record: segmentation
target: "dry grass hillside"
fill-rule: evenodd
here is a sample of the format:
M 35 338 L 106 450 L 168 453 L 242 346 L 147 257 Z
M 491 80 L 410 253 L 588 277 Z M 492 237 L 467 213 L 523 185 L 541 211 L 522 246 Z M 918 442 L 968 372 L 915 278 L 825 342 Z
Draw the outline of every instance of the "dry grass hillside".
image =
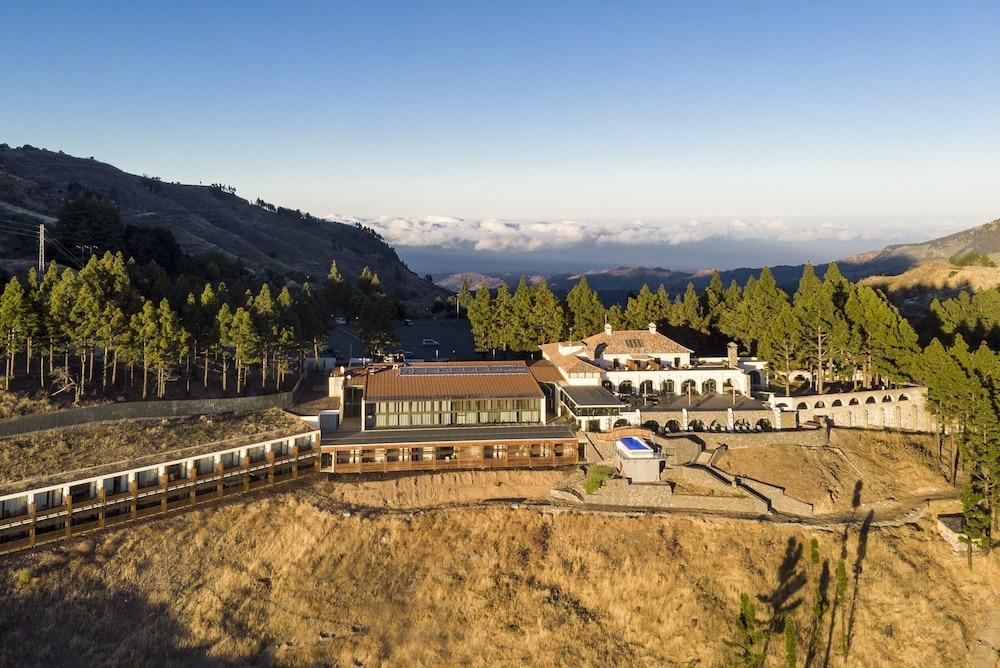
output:
M 789 495 L 813 504 L 816 513 L 847 511 L 857 504 L 883 503 L 890 499 L 926 496 L 951 490 L 940 471 L 936 471 L 932 455 L 933 437 L 920 434 L 909 434 L 866 430 L 832 429 L 830 444 L 836 448 L 815 448 L 792 445 L 769 445 L 729 450 L 719 459 L 718 466 L 724 471 L 784 487 Z
M 329 502 L 329 493 L 338 483 L 318 479 L 282 493 L 243 499 L 0 561 L 1 630 L 0 665 L 168 665 L 419 666 L 423 665 L 714 666 L 723 664 L 741 591 L 757 597 L 760 619 L 769 621 L 775 609 L 798 620 L 800 666 L 805 664 L 810 637 L 817 639 L 810 665 L 828 665 L 877 666 L 963 665 L 982 625 L 1000 599 L 1000 565 L 978 558 L 971 574 L 926 524 L 861 532 L 817 531 L 798 526 L 722 519 L 591 514 L 576 511 L 495 506 L 344 514 Z M 816 633 L 812 628 L 812 604 L 824 567 L 810 562 L 809 541 L 815 538 L 831 569 L 844 548 L 851 583 L 844 601 L 835 604 L 834 583 L 825 579 L 831 605 Z M 769 643 L 770 665 L 781 665 L 782 637 Z M 842 659 L 842 628 L 850 628 L 850 660 Z M 854 585 L 854 564 L 862 565 Z
M 862 283 L 882 290 L 888 293 L 903 293 L 919 290 L 926 290 L 944 293 L 951 293 L 963 289 L 975 292 L 1000 286 L 1000 268 L 979 266 L 957 266 L 945 261 L 933 261 L 915 267 L 895 276 L 873 276 L 863 279 Z
M 277 409 L 271 409 L 263 412 L 235 415 L 204 416 L 199 418 L 159 419 L 105 423 L 64 429 L 34 432 L 0 440 L 0 485 L 57 471 L 68 471 L 115 462 L 134 461 L 141 456 L 159 454 L 223 440 L 267 433 L 290 434 L 308 431 L 309 425 Z

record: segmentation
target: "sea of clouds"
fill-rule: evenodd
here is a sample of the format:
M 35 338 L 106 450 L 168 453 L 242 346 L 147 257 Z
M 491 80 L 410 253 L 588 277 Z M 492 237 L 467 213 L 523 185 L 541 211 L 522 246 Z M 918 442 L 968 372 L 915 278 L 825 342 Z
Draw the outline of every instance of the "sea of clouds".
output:
M 672 246 L 715 238 L 738 240 L 765 240 L 807 242 L 827 240 L 844 242 L 871 236 L 865 229 L 848 223 L 824 221 L 808 222 L 779 219 L 713 219 L 602 221 L 536 221 L 492 219 L 473 220 L 445 216 L 405 217 L 384 216 L 366 219 L 330 215 L 327 219 L 350 223 L 358 222 L 374 229 L 391 245 L 406 247 L 432 247 L 446 249 L 466 249 L 489 252 L 517 251 L 538 251 L 548 249 L 563 249 L 583 244 L 594 245 L 647 246 L 651 245 Z M 885 239 L 886 225 L 878 226 L 879 238 Z

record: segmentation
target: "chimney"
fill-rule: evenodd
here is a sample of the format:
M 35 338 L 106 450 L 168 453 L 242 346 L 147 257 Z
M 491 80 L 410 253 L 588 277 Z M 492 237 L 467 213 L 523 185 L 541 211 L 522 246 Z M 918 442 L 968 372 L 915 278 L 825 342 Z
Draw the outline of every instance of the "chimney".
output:
M 738 345 L 734 342 L 729 342 L 727 345 L 727 363 L 729 367 L 734 369 L 738 367 Z
M 605 334 L 609 336 L 611 335 L 613 330 L 611 324 L 609 323 L 605 323 L 604 330 Z
M 648 329 L 649 333 L 653 334 L 657 333 L 657 328 L 655 323 L 651 322 L 648 325 Z

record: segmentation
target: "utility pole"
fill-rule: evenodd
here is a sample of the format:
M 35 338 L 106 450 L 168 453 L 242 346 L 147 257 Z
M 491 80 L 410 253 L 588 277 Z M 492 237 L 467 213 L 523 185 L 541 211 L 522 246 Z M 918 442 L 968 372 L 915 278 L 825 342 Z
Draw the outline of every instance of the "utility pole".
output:
M 38 229 L 39 240 L 38 253 L 38 262 L 39 280 L 45 272 L 45 251 L 44 247 L 45 241 L 45 231 L 44 224 L 39 224 Z

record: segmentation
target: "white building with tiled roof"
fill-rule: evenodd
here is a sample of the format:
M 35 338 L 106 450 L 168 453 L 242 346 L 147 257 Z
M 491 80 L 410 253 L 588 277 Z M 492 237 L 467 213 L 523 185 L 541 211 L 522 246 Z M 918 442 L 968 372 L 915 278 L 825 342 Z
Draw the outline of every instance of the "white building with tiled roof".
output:
M 646 330 L 615 330 L 607 324 L 604 331 L 579 341 L 553 343 L 540 346 L 543 357 L 554 365 L 563 377 L 562 387 L 598 386 L 607 391 L 599 410 L 595 402 L 593 412 L 573 399 L 574 390 L 563 393 L 564 404 L 579 420 L 582 428 L 606 429 L 612 417 L 605 408 L 611 399 L 648 398 L 707 395 L 712 394 L 750 395 L 752 386 L 761 383 L 764 365 L 754 358 L 738 358 L 733 344 L 727 357 L 699 359 L 692 350 L 657 332 L 655 325 L 651 322 Z M 587 401 L 598 401 L 587 394 Z

